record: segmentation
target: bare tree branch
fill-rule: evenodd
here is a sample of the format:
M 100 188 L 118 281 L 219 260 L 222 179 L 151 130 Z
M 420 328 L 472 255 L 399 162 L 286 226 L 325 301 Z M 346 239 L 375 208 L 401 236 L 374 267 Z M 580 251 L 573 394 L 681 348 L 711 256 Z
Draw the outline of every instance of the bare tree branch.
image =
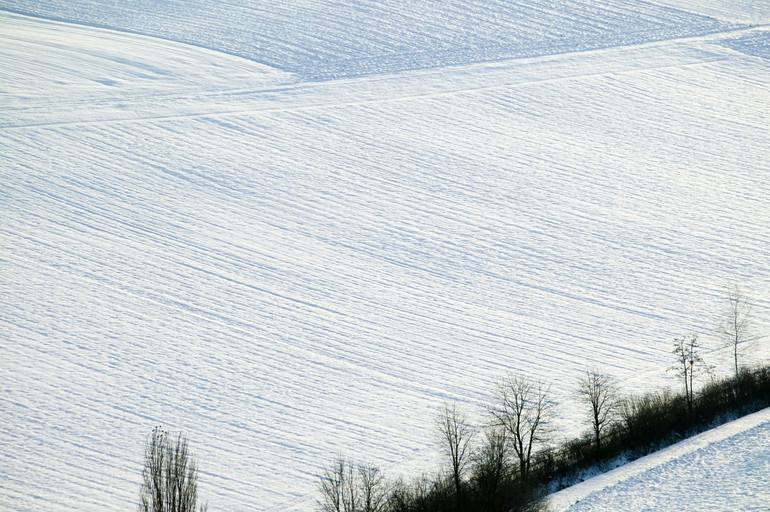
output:
M 358 466 L 358 471 L 360 480 L 361 498 L 361 512 L 385 512 L 387 503 L 387 488 L 384 476 L 378 467 L 370 464 L 363 464 Z
M 319 487 L 321 498 L 319 505 L 320 510 L 324 512 L 354 512 L 353 506 L 357 503 L 357 497 L 355 493 L 351 491 L 351 480 L 353 476 L 353 466 L 351 462 L 344 458 L 340 457 L 329 467 L 324 472 L 320 480 Z
M 519 471 L 522 478 L 526 478 L 529 473 L 533 451 L 536 446 L 547 442 L 550 432 L 550 421 L 554 403 L 548 397 L 549 388 L 541 382 L 535 382 L 519 375 L 508 375 L 497 386 L 497 402 L 488 408 L 493 424 L 505 429 L 510 437 L 511 447 L 519 460 Z
M 386 507 L 387 489 L 384 476 L 376 466 L 369 464 L 354 465 L 351 461 L 340 456 L 333 464 L 324 471 L 319 483 L 321 499 L 318 503 L 320 512 L 384 512 Z

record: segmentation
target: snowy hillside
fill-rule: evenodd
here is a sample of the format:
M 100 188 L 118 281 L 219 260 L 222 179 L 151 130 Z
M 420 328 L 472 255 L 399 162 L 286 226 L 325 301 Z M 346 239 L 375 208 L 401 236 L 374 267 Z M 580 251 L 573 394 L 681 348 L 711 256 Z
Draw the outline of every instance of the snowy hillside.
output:
M 317 80 L 493 60 L 567 52 L 724 31 L 734 27 L 732 23 L 639 0 L 540 0 L 536 1 L 480 0 L 412 1 L 396 0 L 343 2 L 331 0 L 318 0 L 286 2 L 239 0 L 226 2 L 151 0 L 128 2 L 110 2 L 95 0 L 3 0 L 0 6 L 22 13 L 142 33 L 217 49 L 296 73 L 306 79 Z
M 770 14 L 766 0 L 759 0 L 657 0 L 656 3 L 663 4 L 691 12 L 713 17 L 723 20 L 731 20 L 738 23 L 763 24 L 770 22 Z
M 0 62 L 0 511 L 133 509 L 144 437 L 156 423 L 187 431 L 202 464 L 201 492 L 214 510 L 311 511 L 318 472 L 337 453 L 366 456 L 391 474 L 434 466 L 433 414 L 445 399 L 473 410 L 487 399 L 493 382 L 508 369 L 553 381 L 565 430 L 581 429 L 571 398 L 577 375 L 588 366 L 601 367 L 634 391 L 666 383 L 671 338 L 689 330 L 701 331 L 712 363 L 730 362 L 715 334 L 724 284 L 735 280 L 753 292 L 756 334 L 770 333 L 770 31 L 741 16 L 713 18 L 716 1 L 700 14 L 640 1 L 453 2 L 440 11 L 431 3 L 301 2 L 267 10 L 249 2 L 209 3 L 148 2 L 62 1 L 1 1 Z M 747 362 L 770 356 L 765 337 L 747 348 Z M 10 10 L 81 23 L 71 24 L 13 14 Z
M 578 512 L 618 510 L 633 512 L 649 510 L 664 512 L 697 512 L 707 510 L 714 512 L 749 511 L 766 511 L 770 502 L 770 493 L 767 488 L 767 476 L 770 472 L 770 410 L 766 409 L 686 440 L 605 474 L 555 494 L 551 499 L 551 506 L 555 512 L 561 511 Z

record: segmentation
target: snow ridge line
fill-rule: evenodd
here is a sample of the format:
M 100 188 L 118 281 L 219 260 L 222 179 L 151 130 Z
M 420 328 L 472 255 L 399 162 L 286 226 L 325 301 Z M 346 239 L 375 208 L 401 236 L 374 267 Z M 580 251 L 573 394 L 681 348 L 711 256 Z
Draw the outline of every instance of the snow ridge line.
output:
M 525 87 L 532 84 L 554 82 L 565 80 L 574 80 L 602 76 L 610 74 L 622 74 L 702 65 L 725 60 L 729 57 L 713 57 L 697 62 L 682 64 L 672 64 L 631 69 L 620 71 L 607 70 L 600 72 L 514 83 L 510 84 L 501 84 L 459 88 L 447 91 L 408 94 L 386 98 L 376 98 L 342 102 L 326 102 L 311 104 L 301 104 L 291 107 L 280 107 L 254 108 L 231 110 L 217 110 L 184 114 L 145 116 L 96 120 L 32 123 L 21 125 L 6 124 L 0 121 L 0 130 L 18 130 L 44 128 L 53 128 L 73 126 L 100 126 L 186 119 L 209 118 L 226 118 L 231 116 L 256 115 L 282 112 L 309 111 L 320 109 L 378 104 L 405 101 L 422 98 L 436 98 L 481 91 Z M 296 89 L 296 87 L 287 87 L 286 90 Z M 251 101 L 260 101 L 256 99 Z

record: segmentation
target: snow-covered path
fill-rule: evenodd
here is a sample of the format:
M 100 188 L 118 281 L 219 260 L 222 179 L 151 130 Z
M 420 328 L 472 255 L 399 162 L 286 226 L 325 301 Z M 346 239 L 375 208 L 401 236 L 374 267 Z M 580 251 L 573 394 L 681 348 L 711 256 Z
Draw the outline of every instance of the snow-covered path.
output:
M 570 36 L 597 50 L 447 66 L 441 43 L 428 69 L 413 69 L 384 58 L 376 76 L 339 65 L 349 48 L 301 73 L 300 44 L 285 51 L 280 69 L 219 52 L 161 39 L 0 13 L 0 222 L 0 510 L 123 510 L 135 504 L 143 438 L 156 423 L 188 431 L 204 471 L 201 491 L 215 510 L 309 510 L 319 469 L 338 453 L 366 456 L 392 473 L 434 466 L 432 415 L 443 400 L 456 400 L 474 412 L 503 371 L 518 369 L 554 382 L 566 431 L 578 429 L 579 413 L 570 403 L 576 376 L 589 365 L 605 369 L 633 390 L 664 384 L 671 337 L 700 330 L 718 364 L 720 341 L 713 336 L 723 284 L 734 280 L 753 290 L 757 334 L 770 328 L 770 67 L 764 53 L 770 32 L 675 11 L 670 19 L 624 7 L 613 24 L 596 2 L 573 2 L 584 24 Z M 662 27 L 675 39 L 628 46 L 620 36 L 629 26 Z M 481 30 L 476 18 L 504 19 L 505 11 L 478 6 L 459 17 L 467 31 Z M 354 48 L 385 43 L 373 20 Z M 428 14 L 414 23 L 438 38 L 449 38 Z M 325 68 L 352 78 L 313 83 Z M 754 360 L 769 355 L 761 338 L 750 351 Z M 156 12 L 146 17 L 147 26 L 171 26 Z M 34 2 L 42 9 L 63 9 L 57 2 Z M 207 13 L 189 12 L 193 24 Z
M 697 512 L 707 510 L 714 512 L 751 511 L 766 511 L 770 505 L 770 491 L 767 487 L 767 477 L 770 473 L 770 409 L 765 409 L 716 428 L 550 496 L 550 504 L 554 512 L 565 511 L 571 512 L 621 510 L 632 512 L 651 511 L 690 511 Z

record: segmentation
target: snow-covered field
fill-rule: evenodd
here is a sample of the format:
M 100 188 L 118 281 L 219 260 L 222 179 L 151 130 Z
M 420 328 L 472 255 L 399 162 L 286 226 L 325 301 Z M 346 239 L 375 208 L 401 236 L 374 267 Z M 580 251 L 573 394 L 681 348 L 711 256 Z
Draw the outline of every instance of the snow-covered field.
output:
M 0 6 L 23 13 L 148 34 L 224 51 L 296 73 L 306 79 L 328 79 L 518 57 L 567 52 L 722 31 L 733 26 L 734 21 L 724 21 L 639 0 L 515 0 L 446 0 L 442 1 L 368 0 L 349 1 L 313 0 L 286 2 L 239 0 L 216 2 L 208 0 L 189 0 L 183 3 L 170 0 L 140 0 L 132 2 L 111 2 L 100 0 L 5 0 Z
M 551 496 L 550 504 L 553 511 L 578 512 L 621 510 L 632 512 L 652 511 L 661 512 L 709 511 L 713 512 L 752 511 L 766 511 L 770 506 L 770 490 L 767 485 L 767 478 L 770 473 L 770 410 L 766 409 L 701 434 Z
M 665 384 L 671 337 L 693 330 L 703 333 L 714 363 L 729 362 L 715 334 L 724 284 L 735 280 L 753 292 L 756 335 L 770 331 L 770 67 L 767 26 L 750 26 L 746 11 L 716 19 L 650 2 L 622 1 L 518 2 L 386 3 L 294 2 L 270 10 L 252 2 L 207 3 L 135 2 L 131 11 L 118 1 L 0 1 L 0 9 L 83 23 L 78 26 L 0 11 L 0 510 L 129 510 L 135 503 L 144 437 L 156 423 L 188 432 L 204 470 L 201 492 L 215 510 L 311 510 L 317 473 L 337 453 L 365 456 L 392 474 L 434 466 L 435 450 L 431 418 L 443 400 L 456 400 L 473 412 L 505 370 L 525 371 L 553 382 L 566 431 L 580 428 L 571 396 L 576 376 L 588 366 L 601 367 L 633 390 Z M 768 338 L 758 338 L 746 360 L 768 357 Z M 713 14 L 731 3 L 702 0 Z

